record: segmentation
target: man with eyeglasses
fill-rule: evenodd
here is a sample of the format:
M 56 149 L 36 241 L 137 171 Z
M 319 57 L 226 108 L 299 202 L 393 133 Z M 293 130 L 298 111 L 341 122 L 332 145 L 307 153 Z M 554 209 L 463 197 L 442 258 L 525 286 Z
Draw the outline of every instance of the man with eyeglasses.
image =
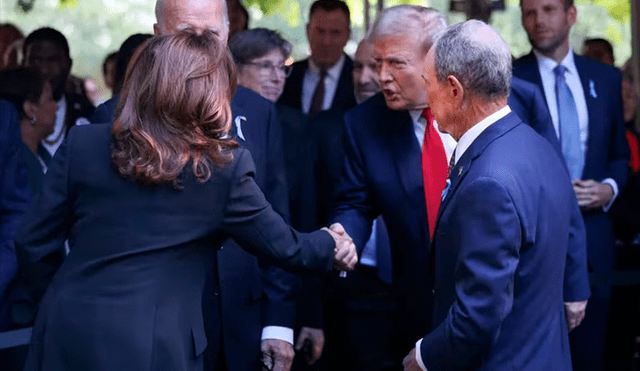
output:
M 350 36 L 350 14 L 349 9 L 345 2 L 340 0 L 317 0 L 311 6 L 307 28 L 307 35 L 311 52 L 310 58 L 294 63 L 291 75 L 287 80 L 284 91 L 278 103 L 293 107 L 312 117 L 324 110 L 336 110 L 344 112 L 356 105 L 352 80 L 353 62 L 343 51 Z

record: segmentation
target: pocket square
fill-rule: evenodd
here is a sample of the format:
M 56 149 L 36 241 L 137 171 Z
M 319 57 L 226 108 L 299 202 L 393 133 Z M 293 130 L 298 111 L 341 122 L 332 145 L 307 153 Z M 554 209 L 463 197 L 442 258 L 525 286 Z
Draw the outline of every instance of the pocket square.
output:
M 242 116 L 237 116 L 235 119 L 235 123 L 237 134 L 238 137 L 245 141 L 246 141 L 242 129 L 242 122 L 245 121 L 246 121 L 246 117 Z

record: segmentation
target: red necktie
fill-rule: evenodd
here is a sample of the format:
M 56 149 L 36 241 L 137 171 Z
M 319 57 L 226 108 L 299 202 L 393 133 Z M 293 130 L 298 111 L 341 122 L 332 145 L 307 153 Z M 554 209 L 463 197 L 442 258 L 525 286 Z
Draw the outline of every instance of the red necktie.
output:
M 445 187 L 448 174 L 448 164 L 446 159 L 446 155 L 442 141 L 438 133 L 433 124 L 434 118 L 429 107 L 422 112 L 422 117 L 426 118 L 427 122 L 425 130 L 422 153 L 422 169 L 426 202 L 429 230 L 431 239 L 433 237 L 436 221 L 443 191 Z

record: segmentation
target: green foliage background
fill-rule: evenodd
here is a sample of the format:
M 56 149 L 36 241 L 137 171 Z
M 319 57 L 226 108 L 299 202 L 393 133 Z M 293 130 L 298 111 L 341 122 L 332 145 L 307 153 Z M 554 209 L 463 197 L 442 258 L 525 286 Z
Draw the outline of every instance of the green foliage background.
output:
M 49 26 L 58 29 L 68 38 L 74 63 L 72 72 L 80 77 L 93 77 L 104 95 L 101 72 L 102 61 L 107 54 L 118 49 L 121 43 L 133 33 L 151 33 L 155 19 L 154 12 L 155 0 L 35 0 L 32 9 L 26 13 L 18 6 L 19 0 L 0 0 L 0 22 L 10 22 L 15 24 L 26 34 L 40 27 Z M 571 41 L 579 54 L 584 38 L 603 37 L 611 41 L 615 50 L 616 64 L 620 66 L 631 56 L 630 0 L 576 0 L 578 11 L 578 21 L 571 34 Z M 251 15 L 250 27 L 265 27 L 279 30 L 294 46 L 292 56 L 296 59 L 304 58 L 308 53 L 308 45 L 305 32 L 309 7 L 313 0 L 242 0 Z M 530 46 L 520 20 L 519 0 L 506 0 L 506 10 L 492 14 L 491 23 L 511 47 L 513 56 L 518 56 L 529 52 Z M 362 0 L 346 0 L 352 13 L 352 37 L 346 49 L 347 53 L 353 54 L 359 40 L 365 35 L 364 18 L 364 6 Z M 449 0 L 385 0 L 385 6 L 409 3 L 433 7 L 447 13 L 450 24 L 466 20 L 462 13 L 448 13 Z M 375 18 L 375 11 L 371 8 L 371 19 Z

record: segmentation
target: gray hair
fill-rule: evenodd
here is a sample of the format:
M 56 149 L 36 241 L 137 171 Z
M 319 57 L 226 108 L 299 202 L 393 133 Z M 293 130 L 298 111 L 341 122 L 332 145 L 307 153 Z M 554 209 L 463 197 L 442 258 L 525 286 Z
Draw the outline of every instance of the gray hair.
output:
M 248 63 L 267 54 L 276 48 L 281 52 L 285 59 L 289 57 L 292 49 L 292 45 L 282 37 L 278 32 L 264 28 L 255 28 L 235 34 L 229 41 L 228 45 L 236 64 L 241 65 Z
M 447 27 L 441 34 L 436 36 L 435 46 L 435 72 L 439 82 L 445 82 L 449 75 L 456 77 L 464 88 L 479 96 L 489 99 L 493 99 L 509 95 L 511 83 L 512 60 L 509 47 L 494 28 L 479 20 L 471 20 Z
M 376 38 L 401 34 L 414 34 L 418 35 L 422 38 L 425 55 L 434 43 L 434 36 L 443 30 L 447 27 L 446 17 L 436 9 L 414 5 L 400 5 L 385 9 L 379 17 L 375 21 L 367 37 L 370 40 L 375 41 Z
M 165 4 L 166 0 L 156 0 L 155 11 L 156 20 L 158 25 L 164 26 L 164 12 L 166 7 Z M 229 24 L 229 20 L 228 13 L 227 4 L 226 0 L 217 0 L 222 3 L 223 19 L 224 23 L 228 26 Z M 180 0 L 172 0 L 175 1 L 182 1 Z

